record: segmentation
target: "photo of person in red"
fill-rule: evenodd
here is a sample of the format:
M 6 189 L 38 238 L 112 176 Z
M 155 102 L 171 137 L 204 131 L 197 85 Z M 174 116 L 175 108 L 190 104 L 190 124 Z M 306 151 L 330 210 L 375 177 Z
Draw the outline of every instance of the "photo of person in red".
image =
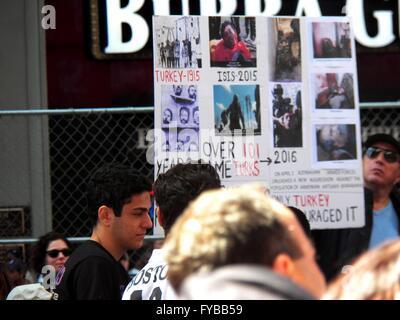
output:
M 231 67 L 255 67 L 255 62 L 250 48 L 240 35 L 237 30 L 238 27 L 230 20 L 225 20 L 220 27 L 220 39 L 210 39 L 211 66 L 224 67 L 224 66 Z

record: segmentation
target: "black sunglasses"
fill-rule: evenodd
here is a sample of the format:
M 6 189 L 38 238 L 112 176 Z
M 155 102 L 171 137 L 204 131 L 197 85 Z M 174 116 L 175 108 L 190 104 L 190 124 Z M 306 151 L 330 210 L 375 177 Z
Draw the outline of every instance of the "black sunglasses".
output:
M 67 248 L 66 249 L 62 249 L 60 250 L 56 249 L 50 250 L 46 252 L 51 258 L 57 258 L 60 252 L 66 257 L 70 256 L 71 252 L 71 249 Z
M 384 159 L 389 163 L 394 163 L 399 161 L 400 156 L 397 152 L 393 151 L 384 150 L 376 147 L 370 147 L 366 149 L 366 154 L 368 158 L 373 159 L 379 156 L 380 153 L 383 152 Z

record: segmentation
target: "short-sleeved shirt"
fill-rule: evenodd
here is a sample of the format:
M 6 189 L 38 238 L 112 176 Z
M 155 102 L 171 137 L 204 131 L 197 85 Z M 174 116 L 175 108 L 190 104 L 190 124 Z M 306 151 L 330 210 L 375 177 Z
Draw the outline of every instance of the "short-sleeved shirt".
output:
M 138 272 L 128 285 L 123 295 L 123 300 L 175 300 L 177 297 L 175 292 L 167 279 L 167 270 L 168 268 L 164 258 L 164 253 L 163 249 L 154 249 L 148 262 L 144 268 Z
M 89 240 L 76 249 L 56 277 L 56 287 L 55 292 L 58 296 L 58 300 L 120 300 L 126 286 L 129 281 L 129 275 L 120 263 L 103 247 L 95 241 Z
M 384 208 L 380 210 L 373 212 L 373 220 L 372 231 L 370 240 L 369 245 L 369 250 L 389 240 L 395 239 L 399 237 L 399 221 L 395 210 L 391 201 L 390 201 L 388 205 Z

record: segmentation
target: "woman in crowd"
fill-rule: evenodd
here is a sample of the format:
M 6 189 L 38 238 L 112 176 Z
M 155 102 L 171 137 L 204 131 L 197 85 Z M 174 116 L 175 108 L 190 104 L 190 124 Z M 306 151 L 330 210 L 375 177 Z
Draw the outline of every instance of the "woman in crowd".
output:
M 42 269 L 44 265 L 49 265 L 53 267 L 57 273 L 64 265 L 71 253 L 71 244 L 64 235 L 54 232 L 50 232 L 40 237 L 36 245 L 33 249 L 32 262 L 32 266 L 37 275 L 37 281 L 42 283 Z

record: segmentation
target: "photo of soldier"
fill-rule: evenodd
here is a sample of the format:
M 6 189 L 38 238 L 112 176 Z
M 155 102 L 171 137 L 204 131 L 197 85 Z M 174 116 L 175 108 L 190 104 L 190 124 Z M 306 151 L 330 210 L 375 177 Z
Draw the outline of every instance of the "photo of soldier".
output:
M 315 93 L 315 109 L 355 109 L 354 96 L 353 74 L 347 73 L 319 73 L 317 74 L 313 74 L 314 87 Z
M 259 91 L 258 85 L 232 85 L 228 86 L 214 85 L 214 110 L 215 132 L 217 136 L 246 135 L 260 135 L 261 133 Z
M 269 20 L 269 28 L 272 41 L 270 48 L 271 65 L 272 67 L 270 79 L 275 82 L 288 82 L 292 81 L 301 82 L 301 50 L 300 27 L 299 19 L 295 18 L 273 18 Z
M 281 84 L 279 83 L 274 85 L 273 89 L 271 93 L 272 107 L 273 131 L 273 139 L 274 147 L 282 148 L 285 147 L 302 147 L 302 108 L 300 84 Z
M 350 160 L 357 159 L 356 142 L 356 128 L 354 124 L 324 124 L 315 126 L 315 132 L 317 147 L 316 146 L 317 154 L 317 161 L 327 161 Z
M 210 49 L 210 63 L 211 67 L 256 67 L 256 40 L 255 17 L 209 17 L 209 35 L 210 39 L 209 43 Z
M 333 59 L 331 58 L 340 59 L 349 59 L 352 57 L 352 53 L 350 37 L 350 24 L 347 22 L 344 23 L 340 22 L 313 22 L 312 25 L 313 47 L 314 51 L 314 58 L 321 59 Z
M 155 48 L 154 52 L 157 56 L 155 68 L 201 68 L 200 35 L 199 17 L 189 16 L 191 17 L 181 17 L 177 18 L 173 17 L 156 17 L 155 19 L 161 20 L 160 27 L 155 30 Z

